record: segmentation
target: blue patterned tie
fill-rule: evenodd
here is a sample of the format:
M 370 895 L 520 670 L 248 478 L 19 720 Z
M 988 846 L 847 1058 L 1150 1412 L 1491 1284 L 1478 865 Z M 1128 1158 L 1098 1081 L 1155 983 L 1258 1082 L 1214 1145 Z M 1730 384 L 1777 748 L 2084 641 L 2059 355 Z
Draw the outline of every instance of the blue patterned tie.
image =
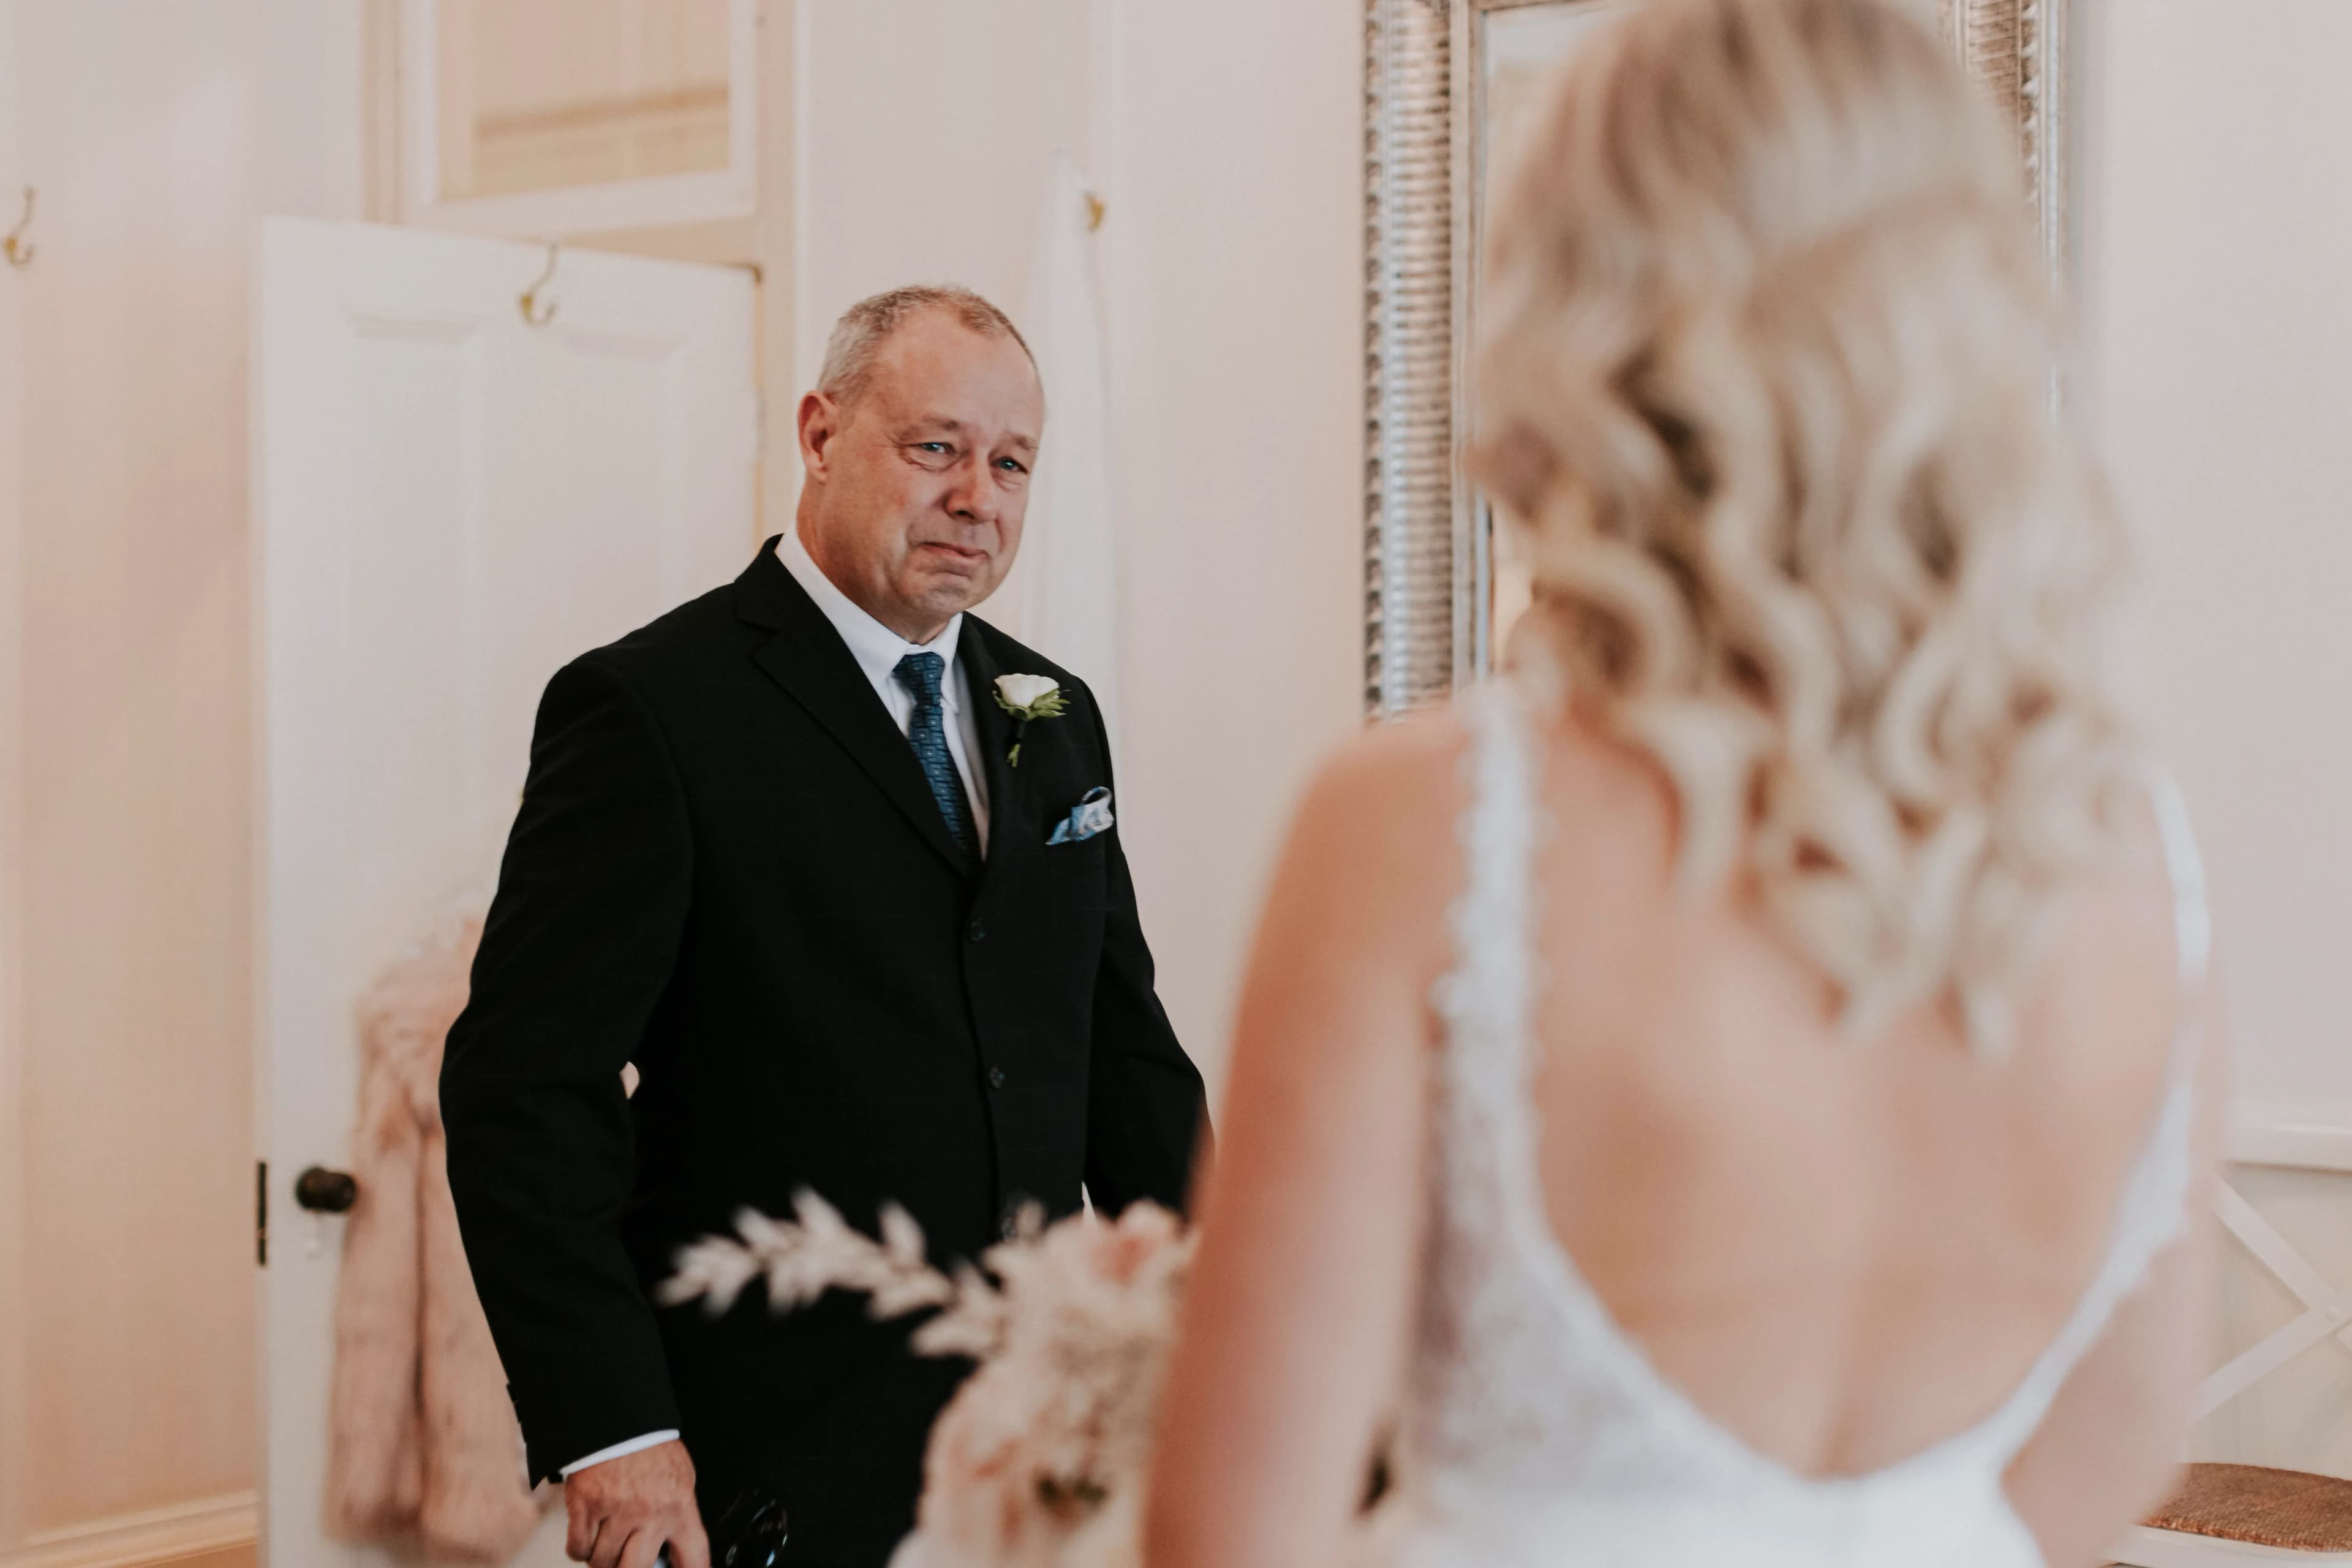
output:
M 913 696 L 915 706 L 908 736 L 951 836 L 967 855 L 972 854 L 971 815 L 962 783 L 948 746 L 943 721 L 942 685 L 946 668 L 945 659 L 936 653 L 918 652 L 905 656 L 894 668 L 894 679 Z

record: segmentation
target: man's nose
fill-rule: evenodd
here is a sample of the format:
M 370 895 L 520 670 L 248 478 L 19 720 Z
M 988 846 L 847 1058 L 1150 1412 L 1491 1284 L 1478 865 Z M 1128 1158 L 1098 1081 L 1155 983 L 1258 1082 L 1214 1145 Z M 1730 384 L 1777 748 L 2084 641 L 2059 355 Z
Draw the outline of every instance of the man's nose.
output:
M 960 520 L 992 526 L 998 519 L 998 499 L 992 473 L 985 460 L 974 460 L 962 465 L 956 472 L 954 484 L 946 497 L 947 509 Z

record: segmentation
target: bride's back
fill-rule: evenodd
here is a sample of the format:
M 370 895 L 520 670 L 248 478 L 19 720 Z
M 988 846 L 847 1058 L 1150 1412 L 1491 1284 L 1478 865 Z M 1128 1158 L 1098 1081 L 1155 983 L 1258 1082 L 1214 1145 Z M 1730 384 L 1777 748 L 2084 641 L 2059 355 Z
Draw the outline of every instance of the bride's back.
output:
M 1652 0 L 1580 44 L 1498 190 L 1473 372 L 1479 428 L 1468 459 L 1533 579 L 1506 689 L 1358 742 L 1317 781 L 1276 879 L 1239 1013 L 1228 1107 L 1151 1493 L 1155 1562 L 1317 1562 L 1382 1409 L 1378 1365 L 1401 1355 L 1411 1383 L 1396 1421 L 1402 1510 L 1435 1562 L 2018 1563 L 2087 1556 L 2152 1496 L 2186 1419 L 2201 1256 L 2176 1247 L 2203 1156 L 2189 1139 L 2203 909 L 2177 804 L 2152 790 L 2102 668 L 2100 614 L 2117 574 L 2116 531 L 2093 462 L 2048 405 L 2057 332 L 2041 253 L 2019 200 L 2015 145 L 1917 20 L 1878 0 Z
M 1570 720 L 1539 741 L 1545 829 L 1534 875 L 1533 1114 L 1544 1203 L 1553 1233 L 1618 1324 L 1703 1411 L 1753 1448 L 1802 1475 L 1864 1474 L 1907 1458 L 1993 1414 L 2059 1332 L 2099 1266 L 2126 1175 L 2147 1144 L 2166 1081 L 2178 1009 L 2172 905 L 2157 832 L 2144 809 L 2130 815 L 2117 858 L 2058 895 L 2046 954 L 2024 987 L 2012 1042 L 2000 1060 L 1971 1051 L 1946 999 L 1922 1001 L 1866 1043 L 1841 1032 L 1832 992 L 1817 969 L 1760 918 L 1750 889 L 1734 880 L 1695 899 L 1675 887 L 1675 797 L 1650 760 Z
M 2055 313 L 2016 186 L 2015 151 L 1923 27 L 1868 0 L 1691 0 L 1632 13 L 1559 79 L 1497 202 L 1476 377 L 1482 431 L 1471 461 L 1530 563 L 1536 601 L 1514 643 L 1543 735 L 1539 788 L 1553 827 L 1537 866 L 1539 1173 L 1552 1227 L 1600 1297 L 1666 1374 L 1749 1445 L 1803 1474 L 1861 1473 L 1906 1456 L 1994 1411 L 2061 1327 L 2093 1276 L 2116 1196 L 2161 1098 L 2178 996 L 2163 857 L 2096 647 L 2117 538 L 2095 468 L 2047 406 Z

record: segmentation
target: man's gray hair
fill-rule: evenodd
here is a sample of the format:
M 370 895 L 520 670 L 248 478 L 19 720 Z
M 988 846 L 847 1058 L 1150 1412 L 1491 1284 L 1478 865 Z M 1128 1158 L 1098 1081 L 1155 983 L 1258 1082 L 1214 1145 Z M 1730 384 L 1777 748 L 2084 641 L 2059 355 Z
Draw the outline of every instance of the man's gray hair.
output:
M 919 285 L 899 288 L 869 297 L 850 307 L 837 321 L 830 336 L 816 389 L 845 407 L 866 391 L 881 351 L 891 335 L 911 317 L 929 309 L 948 310 L 966 329 L 992 339 L 1011 338 L 1034 363 L 1034 356 L 1009 317 L 980 294 L 958 285 Z

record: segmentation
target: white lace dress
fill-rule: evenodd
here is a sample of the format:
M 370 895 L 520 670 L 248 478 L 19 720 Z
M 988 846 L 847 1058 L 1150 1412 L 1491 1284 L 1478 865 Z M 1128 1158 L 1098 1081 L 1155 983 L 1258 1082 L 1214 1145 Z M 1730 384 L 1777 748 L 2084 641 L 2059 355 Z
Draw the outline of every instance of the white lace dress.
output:
M 1538 1184 L 1529 1089 L 1533 859 L 1539 812 L 1535 768 L 1518 702 L 1500 685 L 1471 701 L 1475 795 L 1464 826 L 1470 884 L 1454 916 L 1457 963 L 1437 998 L 1448 1031 L 1436 1079 L 1431 1253 L 1397 1491 L 1378 1517 L 1367 1558 L 1402 1568 L 1486 1568 L 1740 1564 L 1742 1568 L 2041 1568 L 2039 1549 L 2004 1499 L 2000 1479 L 2075 1364 L 2183 1223 L 2189 1182 L 2193 1030 L 2176 1033 L 2168 1090 L 2115 1213 L 2105 1260 L 2078 1308 L 2002 1407 L 1988 1421 L 1892 1468 L 1854 1479 L 1809 1479 L 1759 1454 L 1698 1410 L 1614 1323 L 1550 1230 Z M 2200 872 L 2178 793 L 2158 780 L 2154 790 L 2174 885 L 2179 965 L 2192 983 L 2203 968 L 2208 932 Z

